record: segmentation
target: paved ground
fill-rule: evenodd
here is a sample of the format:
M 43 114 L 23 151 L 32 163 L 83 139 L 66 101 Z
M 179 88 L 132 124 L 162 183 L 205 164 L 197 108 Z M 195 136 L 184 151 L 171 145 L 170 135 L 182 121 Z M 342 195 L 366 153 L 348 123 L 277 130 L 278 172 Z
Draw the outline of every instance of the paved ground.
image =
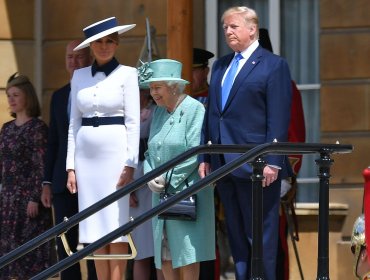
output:
M 221 276 L 220 279 L 221 280 L 235 280 L 235 276 L 233 272 L 227 272 L 225 276 Z M 85 261 L 83 261 L 81 262 L 82 266 L 82 271 L 83 275 L 82 280 L 86 280 L 87 279 L 86 274 L 86 265 Z M 50 278 L 48 279 L 51 280 L 58 280 L 60 279 L 57 275 L 56 277 Z
M 221 276 L 220 279 L 221 280 L 235 280 L 235 274 L 232 272 L 227 272 L 225 276 L 227 277 L 225 277 Z
M 227 257 L 224 261 L 223 264 L 224 265 L 222 269 L 226 270 L 227 272 L 223 275 L 221 275 L 220 280 L 235 280 L 235 276 L 233 270 L 232 272 L 233 266 L 232 259 L 230 256 L 227 261 Z M 87 280 L 86 266 L 86 262 L 87 261 L 83 260 L 80 262 L 81 264 L 82 280 Z M 57 274 L 56 276 L 48 279 L 49 280 L 60 280 L 60 278 Z

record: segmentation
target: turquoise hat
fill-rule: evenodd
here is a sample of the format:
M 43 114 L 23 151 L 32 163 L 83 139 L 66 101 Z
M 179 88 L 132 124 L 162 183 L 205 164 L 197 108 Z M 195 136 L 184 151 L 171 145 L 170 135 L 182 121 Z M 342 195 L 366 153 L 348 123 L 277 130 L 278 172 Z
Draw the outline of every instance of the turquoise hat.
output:
M 140 87 L 148 87 L 150 83 L 160 81 L 172 81 L 181 83 L 188 84 L 189 82 L 181 78 L 182 65 L 183 64 L 175 60 L 169 59 L 160 59 L 149 63 L 145 63 L 138 68 L 139 81 Z

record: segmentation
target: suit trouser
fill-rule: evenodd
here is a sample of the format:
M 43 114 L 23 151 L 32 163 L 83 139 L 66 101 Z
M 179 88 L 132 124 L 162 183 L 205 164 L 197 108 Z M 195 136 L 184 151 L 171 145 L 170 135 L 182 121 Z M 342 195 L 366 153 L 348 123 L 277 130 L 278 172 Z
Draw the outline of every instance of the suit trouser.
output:
M 69 218 L 74 215 L 78 212 L 78 204 L 77 195 L 73 195 L 68 193 L 62 193 L 60 194 L 53 194 L 53 202 L 55 217 L 55 223 L 58 224 L 63 222 L 64 217 Z M 67 268 L 61 272 L 61 280 L 74 279 L 81 279 L 81 274 L 79 262 Z M 78 226 L 76 226 L 70 229 L 69 229 L 66 235 L 69 244 L 72 251 L 76 251 L 78 243 Z M 60 238 L 57 238 L 57 249 L 59 261 L 67 257 L 67 256 Z
M 217 190 L 224 207 L 229 242 L 235 266 L 235 275 L 237 280 L 249 280 L 251 275 L 251 253 L 252 231 L 252 184 L 251 180 L 243 179 L 229 175 L 217 182 Z M 279 229 L 279 220 L 280 186 L 281 182 L 279 178 L 271 186 L 263 188 L 263 217 L 264 221 L 263 230 L 263 247 L 264 279 L 269 280 L 275 280 L 277 252 Z
M 53 201 L 55 217 L 55 223 L 57 224 L 63 221 L 65 217 L 69 218 L 78 213 L 78 198 L 77 194 L 71 194 L 66 192 L 59 194 L 53 194 Z M 60 280 L 77 280 L 81 279 L 81 269 L 79 263 L 75 263 L 75 264 L 62 271 L 60 276 Z M 78 244 L 78 225 L 77 225 L 70 229 L 69 229 L 66 235 L 70 247 L 73 252 L 76 252 Z M 87 272 L 88 280 L 97 280 L 95 265 L 93 260 L 86 261 L 87 268 Z M 63 244 L 60 238 L 57 238 L 57 248 L 59 261 L 67 257 L 67 254 L 64 249 Z
M 78 199 L 77 194 L 71 194 L 67 193 L 53 194 L 53 203 L 55 216 L 55 220 L 56 224 L 61 223 L 65 217 L 70 217 L 78 213 Z M 80 264 L 76 263 L 68 268 L 61 272 L 61 280 L 77 280 L 81 279 L 81 275 Z M 78 244 L 78 224 L 76 226 L 68 230 L 66 236 L 71 249 L 74 252 L 76 252 Z M 97 279 L 95 269 L 94 261 L 87 261 L 88 279 L 91 280 Z M 59 261 L 67 257 L 67 256 L 60 238 L 57 238 L 57 250 Z

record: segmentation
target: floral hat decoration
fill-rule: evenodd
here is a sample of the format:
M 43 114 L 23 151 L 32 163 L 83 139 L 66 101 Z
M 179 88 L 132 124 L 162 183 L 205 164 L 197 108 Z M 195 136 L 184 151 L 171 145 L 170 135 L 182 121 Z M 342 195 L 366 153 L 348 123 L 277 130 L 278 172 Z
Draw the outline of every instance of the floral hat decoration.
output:
M 170 59 L 160 59 L 147 63 L 143 63 L 142 66 L 138 67 L 139 83 L 141 87 L 148 87 L 151 82 L 166 81 L 172 81 L 186 84 L 190 83 L 188 81 L 181 78 L 182 64 L 178 61 Z

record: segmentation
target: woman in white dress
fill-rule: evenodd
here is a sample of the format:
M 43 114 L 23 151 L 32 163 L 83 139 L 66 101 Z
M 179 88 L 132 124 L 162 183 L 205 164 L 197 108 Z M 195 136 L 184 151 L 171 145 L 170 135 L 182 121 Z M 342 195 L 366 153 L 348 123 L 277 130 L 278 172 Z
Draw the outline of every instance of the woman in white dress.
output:
M 122 65 L 118 63 L 114 56 L 119 42 L 119 35 L 135 26 L 134 24 L 118 26 L 116 18 L 112 17 L 89 26 L 84 29 L 86 40 L 76 47 L 75 50 L 90 46 L 95 60 L 92 66 L 76 70 L 71 81 L 71 112 L 68 142 L 67 162 L 66 166 L 68 173 L 67 187 L 71 193 L 78 192 L 79 210 L 83 210 L 132 181 L 134 172 L 137 165 L 140 133 L 140 113 L 139 92 L 137 72 L 135 68 Z M 129 196 L 126 196 L 79 223 L 79 242 L 84 243 L 92 243 L 129 221 Z M 126 271 L 126 261 L 120 260 L 97 260 L 95 264 L 99 279 L 121 280 Z M 117 254 L 128 253 L 127 237 L 120 237 L 109 244 L 97 250 L 95 254 Z

